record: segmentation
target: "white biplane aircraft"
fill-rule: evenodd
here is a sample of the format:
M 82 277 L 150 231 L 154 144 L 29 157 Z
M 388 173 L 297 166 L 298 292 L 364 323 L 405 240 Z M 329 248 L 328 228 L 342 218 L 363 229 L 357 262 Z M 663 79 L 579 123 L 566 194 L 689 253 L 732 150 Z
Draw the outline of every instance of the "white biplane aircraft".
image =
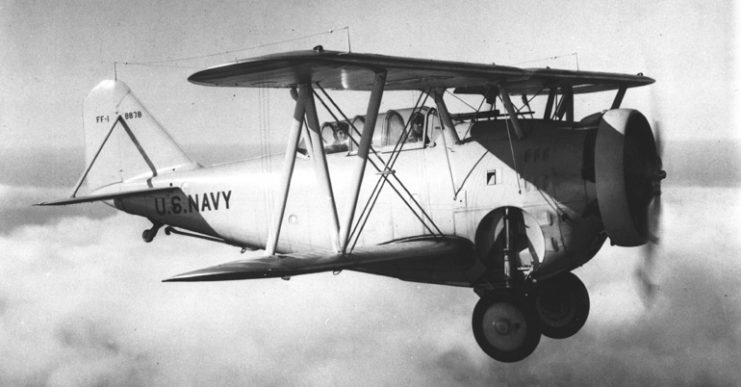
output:
M 193 236 L 267 252 L 263 258 L 236 261 L 177 275 L 164 281 L 218 281 L 290 276 L 328 271 L 351 270 L 425 283 L 470 287 L 480 296 L 472 321 L 474 337 L 485 353 L 502 362 L 519 361 L 533 352 L 543 335 L 556 339 L 572 336 L 584 325 L 590 309 L 587 288 L 571 271 L 593 258 L 608 237 L 613 245 L 634 246 L 652 243 L 652 229 L 664 170 L 649 122 L 639 111 L 619 108 L 628 88 L 652 84 L 654 79 L 639 75 L 513 67 L 327 51 L 318 46 L 314 50 L 280 53 L 210 68 L 191 75 L 189 82 L 210 87 L 289 88 L 295 107 L 282 163 L 267 156 L 236 163 L 204 168 L 187 156 L 122 81 L 103 80 L 86 98 L 84 109 L 87 166 L 70 198 L 39 204 L 58 205 L 102 201 L 122 211 L 148 218 L 154 225 L 142 234 L 149 243 L 164 225 L 166 233 Z M 574 94 L 611 91 L 617 93 L 609 108 L 576 121 L 574 115 Z M 366 114 L 349 118 L 325 90 L 370 91 Z M 411 108 L 378 112 L 384 91 L 419 91 L 418 103 Z M 482 106 L 477 111 L 455 114 L 447 111 L 445 93 L 482 95 Z M 315 101 L 327 109 L 333 120 L 320 126 Z M 78 195 L 84 182 L 90 193 Z

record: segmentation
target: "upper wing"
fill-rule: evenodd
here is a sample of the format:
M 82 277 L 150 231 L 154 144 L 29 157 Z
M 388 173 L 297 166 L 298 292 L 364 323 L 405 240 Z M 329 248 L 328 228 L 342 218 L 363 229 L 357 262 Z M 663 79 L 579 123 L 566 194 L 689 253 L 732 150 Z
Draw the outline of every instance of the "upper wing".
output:
M 227 263 L 181 274 L 168 278 L 164 282 L 185 281 L 214 281 L 282 277 L 321 272 L 357 268 L 361 268 L 365 265 L 393 262 L 423 258 L 432 260 L 436 259 L 460 257 L 472 254 L 473 250 L 471 242 L 463 238 L 451 237 L 416 237 L 374 246 L 359 248 L 345 255 L 325 252 L 310 252 L 272 255 L 256 259 L 242 260 Z
M 385 90 L 417 90 L 433 88 L 457 88 L 464 92 L 479 92 L 487 87 L 506 84 L 508 92 L 515 94 L 536 93 L 546 87 L 559 86 L 571 86 L 575 93 L 580 93 L 616 89 L 620 87 L 633 87 L 654 83 L 653 79 L 640 75 L 546 69 L 526 69 L 496 65 L 409 58 L 370 54 L 348 53 L 332 51 L 294 51 L 249 59 L 235 63 L 210 68 L 191 75 L 189 81 L 200 85 L 242 87 L 289 88 L 305 82 L 319 83 L 323 87 L 329 89 L 370 90 L 373 85 L 375 71 L 387 71 Z

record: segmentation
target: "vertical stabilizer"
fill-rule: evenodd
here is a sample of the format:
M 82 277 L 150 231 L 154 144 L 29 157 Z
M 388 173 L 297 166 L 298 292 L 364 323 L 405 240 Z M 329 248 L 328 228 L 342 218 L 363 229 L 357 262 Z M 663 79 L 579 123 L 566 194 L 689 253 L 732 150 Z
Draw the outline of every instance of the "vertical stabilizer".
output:
M 94 163 L 86 178 L 87 186 L 91 191 L 112 184 L 138 178 L 145 178 L 177 170 L 197 168 L 197 164 L 187 156 L 167 132 L 132 93 L 130 88 L 122 81 L 106 80 L 96 86 L 85 99 L 84 108 L 84 119 L 86 164 Z

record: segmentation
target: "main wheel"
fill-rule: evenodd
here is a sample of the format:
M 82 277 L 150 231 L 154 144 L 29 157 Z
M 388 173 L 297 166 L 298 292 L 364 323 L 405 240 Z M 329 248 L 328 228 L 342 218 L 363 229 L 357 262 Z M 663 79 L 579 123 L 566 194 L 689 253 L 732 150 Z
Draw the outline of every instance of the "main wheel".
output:
M 581 280 L 575 275 L 569 272 L 545 281 L 539 285 L 534 297 L 534 308 L 542 329 L 543 335 L 551 338 L 560 339 L 572 336 L 578 332 L 586 322 L 590 308 L 590 304 L 588 292 Z
M 538 321 L 524 297 L 519 297 L 509 293 L 495 293 L 481 297 L 474 310 L 472 320 L 474 337 L 483 351 L 496 360 L 504 362 L 515 362 L 523 359 L 534 351 L 540 340 L 541 333 Z

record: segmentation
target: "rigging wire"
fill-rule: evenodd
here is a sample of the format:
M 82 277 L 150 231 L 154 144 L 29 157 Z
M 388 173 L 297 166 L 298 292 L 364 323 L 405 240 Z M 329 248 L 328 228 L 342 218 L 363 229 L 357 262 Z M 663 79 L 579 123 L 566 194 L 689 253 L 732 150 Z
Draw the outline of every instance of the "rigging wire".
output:
M 381 174 L 390 174 L 395 176 L 393 171 L 393 167 L 400 154 L 404 144 L 411 132 L 408 127 L 410 126 L 411 120 L 409 120 L 404 127 L 402 134 L 391 152 L 391 156 L 384 168 Z M 368 213 L 362 223 L 356 224 L 357 233 L 355 236 L 355 240 L 352 246 L 353 249 L 370 215 L 370 210 L 375 204 L 386 181 L 385 179 L 381 178 L 376 182 L 377 191 L 365 205 L 369 208 Z M 416 200 L 411 193 L 407 192 L 410 198 L 417 206 L 422 214 L 432 225 L 441 236 L 441 231 L 430 217 Z M 429 94 L 421 93 L 412 111 L 412 116 L 414 116 L 415 112 L 419 112 L 426 101 Z M 431 234 L 436 233 L 424 222 L 422 222 Z M 426 96 L 420 105 L 423 94 Z M 374 187 L 374 192 L 376 191 Z
M 523 64 L 539 62 L 549 60 L 554 60 L 562 58 L 571 56 L 575 57 L 576 70 L 579 71 L 579 67 L 578 52 L 574 52 L 572 53 L 559 55 L 548 57 L 528 60 L 520 62 L 513 64 L 516 66 Z
M 447 144 L 447 130 L 445 130 L 445 126 L 446 126 L 443 122 L 439 107 L 435 112 L 438 120 L 441 124 L 442 130 L 441 136 L 445 153 L 446 162 L 453 192 L 453 200 L 457 200 L 457 194 L 452 166 L 450 161 L 449 152 L 450 151 Z M 450 120 L 452 125 L 451 130 L 455 131 L 455 124 Z M 444 105 L 444 101 L 442 95 L 439 95 L 442 104 Z M 445 107 L 446 113 L 449 119 L 449 112 L 447 112 L 447 107 Z M 429 136 L 430 133 L 426 133 L 425 136 Z M 434 124 L 432 129 L 434 132 Z
M 400 179 L 392 173 L 383 173 L 381 169 L 371 157 L 367 161 L 380 173 L 382 178 L 388 182 L 390 186 L 402 201 L 418 220 L 432 233 L 434 233 L 425 223 L 424 219 L 419 215 L 408 201 L 404 197 L 397 187 L 388 179 L 388 175 L 394 176 L 395 180 L 418 207 L 424 213 L 419 203 L 414 199 L 412 195 Z M 317 83 L 317 87 L 325 94 L 325 96 L 333 105 L 355 131 L 359 135 L 359 131 L 321 86 Z M 368 209 L 369 202 L 368 201 L 358 217 L 359 221 L 355 225 L 348 239 L 352 239 L 362 218 L 369 216 Z M 333 118 L 336 122 L 342 122 L 334 113 L 320 96 L 314 91 L 316 97 L 327 111 Z M 371 152 L 383 166 L 387 163 L 382 158 L 371 146 Z M 357 148 L 359 142 L 352 136 L 348 137 Z M 375 192 L 381 180 L 379 180 L 374 188 L 373 192 Z M 351 248 L 353 249 L 359 235 L 359 232 Z
M 349 26 L 336 29 L 332 28 L 326 31 L 319 32 L 288 39 L 266 43 L 249 47 L 224 51 L 220 52 L 201 55 L 183 57 L 159 60 L 145 61 L 127 61 L 122 63 L 126 65 L 136 65 L 145 66 L 160 65 L 169 63 L 189 61 L 226 55 L 248 51 L 266 47 L 289 43 L 323 35 L 331 35 L 338 31 L 346 31 L 348 44 L 348 52 L 350 48 L 349 33 Z
M 445 92 L 457 99 L 461 102 L 467 106 L 475 112 L 476 112 L 480 111 L 474 107 L 470 104 L 455 94 L 446 89 Z
M 359 217 L 357 222 L 349 235 L 349 239 L 355 236 L 355 242 L 350 249 L 357 243 L 359 236 L 365 224 L 360 222 L 364 217 L 367 222 L 370 210 L 373 206 L 372 199 L 375 195 L 380 194 L 380 189 L 386 181 L 409 209 L 428 230 L 432 234 L 436 233 L 426 224 L 425 219 L 442 235 L 442 232 L 432 219 L 400 179 L 393 172 L 393 166 L 401 151 L 400 144 L 402 148 L 411 131 L 408 130 L 411 120 L 405 126 L 402 133 L 407 135 L 404 139 L 400 138 L 393 150 L 391 159 L 385 162 L 383 159 L 373 147 L 370 148 L 371 152 L 379 161 L 383 168 L 378 167 L 372 158 L 367 159 L 371 164 L 381 175 L 374 188 L 371 195 Z M 352 129 L 357 137 L 361 136 L 360 132 L 351 120 L 345 115 L 343 111 L 320 84 L 316 83 L 317 87 L 332 104 L 342 116 Z M 421 111 L 422 107 L 429 96 L 429 93 L 420 93 L 412 113 Z M 314 91 L 315 96 L 317 97 L 325 108 L 336 121 L 341 122 L 324 101 L 319 94 Z M 387 177 L 393 175 L 393 179 L 400 187 L 408 197 L 409 201 L 407 201 L 396 186 Z M 350 138 L 356 146 L 358 142 L 351 134 Z M 416 206 L 421 215 L 416 212 L 410 201 Z M 424 94 L 425 99 L 421 101 Z
M 375 163 L 370 157 L 368 160 L 376 170 L 378 172 L 386 179 L 388 175 L 393 176 L 395 181 L 399 184 L 402 190 L 406 193 L 425 215 L 429 218 L 422 208 L 420 204 L 416 201 L 411 193 L 401 180 L 392 171 L 385 173 Z M 352 129 L 357 136 L 360 137 L 361 133 L 350 119 L 346 116 L 342 110 L 326 91 L 317 83 L 316 85 L 342 116 Z M 378 160 L 378 162 L 386 168 L 387 163 L 371 145 L 370 151 Z M 316 92 L 315 94 L 325 108 L 334 119 L 338 122 L 341 122 Z M 414 209 L 405 200 L 402 195 L 394 185 L 389 181 L 390 186 L 391 186 L 400 198 L 409 208 L 414 213 Z M 359 144 L 357 140 L 350 135 L 349 137 L 356 146 Z M 419 99 L 415 105 L 419 104 Z M 434 224 L 434 223 L 430 218 L 430 222 Z M 422 219 L 419 220 L 424 223 Z
M 258 89 L 258 121 L 259 143 L 261 156 L 260 159 L 261 169 L 266 173 L 270 173 L 271 167 L 269 147 L 269 129 L 267 128 L 266 109 L 265 109 L 267 97 L 267 88 L 260 86 Z M 267 220 L 273 218 L 272 210 L 275 206 L 271 205 L 269 206 L 263 206 Z M 271 192 L 269 184 L 265 184 L 264 187 L 265 194 L 267 198 L 272 198 Z
M 128 62 L 118 62 L 125 66 L 138 66 L 142 67 L 161 68 L 187 69 L 188 70 L 198 70 L 202 69 L 202 66 L 186 66 L 171 64 L 151 64 L 140 62 Z
M 474 123 L 473 119 L 469 124 L 469 125 L 460 141 L 462 141 L 467 139 L 470 133 Z M 482 97 L 482 99 L 480 103 L 478 108 L 474 110 L 477 113 L 481 112 L 482 107 L 486 100 L 486 97 Z
M 481 162 L 489 153 L 488 149 L 484 151 L 474 164 L 470 169 L 467 174 L 462 181 L 460 185 L 456 190 L 455 193 L 454 198 L 457 198 L 458 195 L 462 190 L 465 184 L 476 168 Z

